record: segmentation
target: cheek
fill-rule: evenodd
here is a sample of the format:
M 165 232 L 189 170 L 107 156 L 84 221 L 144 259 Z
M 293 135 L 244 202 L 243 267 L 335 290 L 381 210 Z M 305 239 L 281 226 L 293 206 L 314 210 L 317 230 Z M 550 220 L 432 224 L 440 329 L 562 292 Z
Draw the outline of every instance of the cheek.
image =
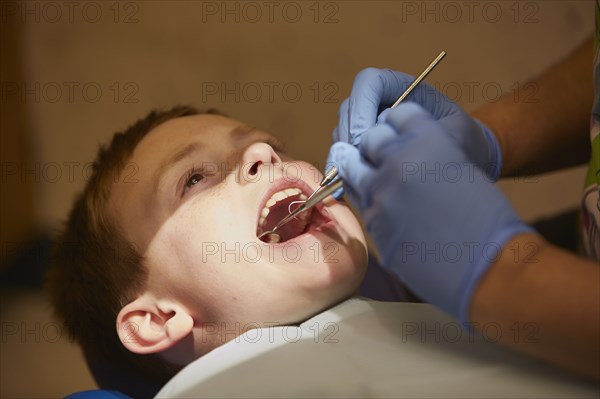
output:
M 165 222 L 157 232 L 147 250 L 145 256 L 148 261 L 150 273 L 148 283 L 150 288 L 159 295 L 177 300 L 196 314 L 203 314 L 207 317 L 215 317 L 216 311 L 212 304 L 217 303 L 225 305 L 223 299 L 229 295 L 230 278 L 221 266 L 222 246 L 231 245 L 218 237 L 218 230 L 207 228 L 217 221 L 213 213 L 195 210 L 191 212 L 175 214 Z
M 202 252 L 209 243 L 216 240 L 205 233 L 211 231 L 205 227 L 216 224 L 216 216 L 208 212 L 192 211 L 182 208 L 164 221 L 152 238 L 144 255 L 151 267 L 152 274 L 156 277 L 156 281 L 163 286 L 178 286 L 194 279 L 195 275 L 200 273 L 199 266 L 202 256 Z
M 254 232 L 255 228 L 240 196 L 233 193 L 225 187 L 219 187 L 199 194 L 185 204 L 170 217 L 175 237 L 175 245 L 183 246 L 184 250 L 189 247 L 201 249 L 203 244 L 207 245 L 235 240 L 239 240 L 240 236 L 247 231 Z
M 338 202 L 339 203 L 334 203 L 328 208 L 330 212 L 334 215 L 336 219 L 343 231 L 347 234 L 348 238 L 353 238 L 357 240 L 364 245 L 366 249 L 366 239 L 364 235 L 363 230 L 358 220 L 348 206 Z
M 242 206 L 234 201 L 223 202 L 221 197 L 214 197 L 203 199 L 201 203 L 193 204 L 172 216 L 165 236 L 172 252 L 176 253 L 182 267 L 187 269 L 192 273 L 201 273 L 203 277 L 207 275 L 214 279 L 223 278 L 229 278 L 226 271 L 242 268 L 246 255 L 250 257 L 252 250 L 250 238 L 255 236 L 255 222 L 245 212 Z
M 367 242 L 361 226 L 359 222 L 352 212 L 347 206 L 337 203 L 331 207 L 331 211 L 335 216 L 341 228 L 342 232 L 343 238 L 347 245 L 347 252 L 349 257 L 349 261 L 357 271 L 364 269 L 366 269 L 367 259 Z

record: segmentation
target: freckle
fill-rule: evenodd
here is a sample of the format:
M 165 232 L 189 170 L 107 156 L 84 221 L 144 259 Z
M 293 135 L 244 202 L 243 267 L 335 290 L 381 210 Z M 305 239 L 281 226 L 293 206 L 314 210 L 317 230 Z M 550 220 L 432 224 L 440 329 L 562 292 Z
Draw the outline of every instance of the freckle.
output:
M 232 299 L 237 301 L 238 299 L 238 298 L 234 296 L 233 298 L 232 296 Z

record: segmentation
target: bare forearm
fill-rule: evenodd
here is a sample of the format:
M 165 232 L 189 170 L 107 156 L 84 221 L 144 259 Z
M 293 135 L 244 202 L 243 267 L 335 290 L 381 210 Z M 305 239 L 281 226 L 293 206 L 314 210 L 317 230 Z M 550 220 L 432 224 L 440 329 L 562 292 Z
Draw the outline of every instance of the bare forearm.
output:
M 579 374 L 600 380 L 600 267 L 593 262 L 576 256 L 551 245 L 535 234 L 524 234 L 513 239 L 504 249 L 500 257 L 483 278 L 473 297 L 470 314 L 474 325 L 484 326 L 488 323 L 496 323 L 508 334 L 502 334 L 501 343 Z
M 526 99 L 513 93 L 506 94 L 500 101 L 485 106 L 473 112 L 473 116 L 481 120 L 489 126 L 498 138 L 501 148 L 504 162 L 502 177 L 545 172 L 589 161 L 589 120 L 593 98 L 592 66 L 593 56 L 593 40 L 589 39 L 564 60 L 551 68 L 525 86 L 529 94 Z

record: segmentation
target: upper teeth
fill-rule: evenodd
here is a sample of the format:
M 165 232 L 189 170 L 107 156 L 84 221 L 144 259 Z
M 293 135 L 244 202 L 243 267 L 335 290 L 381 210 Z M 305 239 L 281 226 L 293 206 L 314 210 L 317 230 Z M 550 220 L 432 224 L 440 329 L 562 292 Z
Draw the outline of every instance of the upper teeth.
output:
M 267 217 L 270 212 L 270 208 L 278 202 L 282 200 L 291 196 L 299 195 L 299 200 L 303 201 L 307 199 L 300 189 L 296 188 L 289 188 L 275 193 L 269 198 L 261 212 L 261 214 L 258 225 L 262 227 Z

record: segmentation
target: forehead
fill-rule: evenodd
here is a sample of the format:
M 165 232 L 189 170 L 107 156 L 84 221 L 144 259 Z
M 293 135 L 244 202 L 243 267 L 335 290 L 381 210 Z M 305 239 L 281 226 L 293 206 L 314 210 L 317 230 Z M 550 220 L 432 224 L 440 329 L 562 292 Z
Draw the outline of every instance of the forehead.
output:
M 204 114 L 175 118 L 167 121 L 156 127 L 145 136 L 136 147 L 134 151 L 134 157 L 151 157 L 156 160 L 159 156 L 173 152 L 183 144 L 192 141 L 214 146 L 221 146 L 228 143 L 232 144 L 248 135 L 250 128 L 246 128 L 241 122 L 219 115 L 212 115 Z

